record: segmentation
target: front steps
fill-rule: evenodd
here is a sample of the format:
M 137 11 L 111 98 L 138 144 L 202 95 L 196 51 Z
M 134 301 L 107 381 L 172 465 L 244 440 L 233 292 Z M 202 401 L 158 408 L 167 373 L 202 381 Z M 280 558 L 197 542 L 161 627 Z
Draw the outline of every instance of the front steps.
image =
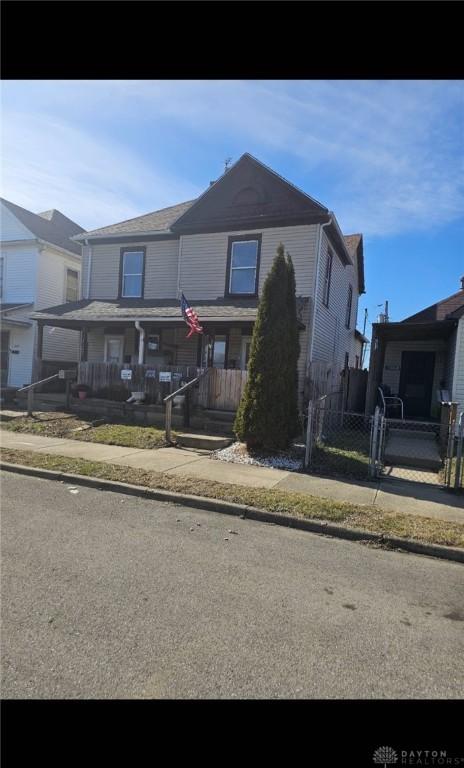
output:
M 176 433 L 176 442 L 179 446 L 192 448 L 211 451 L 221 450 L 229 445 L 233 442 L 233 438 L 229 438 L 206 434 L 188 433 Z
M 442 460 L 439 453 L 435 432 L 429 431 L 394 429 L 390 429 L 387 436 L 386 441 L 384 457 L 385 464 L 389 465 L 411 467 L 430 470 L 438 472 L 442 465 Z

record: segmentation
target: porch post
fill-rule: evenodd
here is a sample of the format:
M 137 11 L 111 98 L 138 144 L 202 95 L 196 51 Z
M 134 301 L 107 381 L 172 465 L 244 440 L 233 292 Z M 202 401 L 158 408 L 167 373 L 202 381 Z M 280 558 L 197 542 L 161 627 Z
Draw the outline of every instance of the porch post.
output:
M 83 327 L 81 330 L 80 356 L 80 362 L 87 362 L 88 354 L 88 331 L 86 327 Z
M 32 374 L 32 381 L 36 381 L 40 380 L 42 372 L 43 344 L 43 334 L 44 326 L 42 322 L 38 321 L 37 329 L 36 350 Z

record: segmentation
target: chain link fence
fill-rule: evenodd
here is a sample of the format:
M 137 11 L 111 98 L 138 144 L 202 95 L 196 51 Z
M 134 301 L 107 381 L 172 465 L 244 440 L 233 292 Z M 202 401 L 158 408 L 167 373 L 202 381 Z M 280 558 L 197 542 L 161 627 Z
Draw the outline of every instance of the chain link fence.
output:
M 464 413 L 457 419 L 442 423 L 387 418 L 378 408 L 372 417 L 331 406 L 332 397 L 326 396 L 310 402 L 308 407 L 306 441 L 305 468 L 312 473 L 361 480 L 380 478 L 424 483 L 461 490 L 464 484 Z

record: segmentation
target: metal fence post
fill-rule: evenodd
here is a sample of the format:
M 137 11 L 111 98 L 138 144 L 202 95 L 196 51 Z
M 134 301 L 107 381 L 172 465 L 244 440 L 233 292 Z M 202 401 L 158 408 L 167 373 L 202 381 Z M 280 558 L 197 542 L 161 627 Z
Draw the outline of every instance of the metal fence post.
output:
M 172 399 L 168 399 L 166 403 L 166 416 L 165 431 L 166 440 L 169 444 L 172 442 L 171 437 L 171 428 L 172 406 Z
M 306 437 L 306 444 L 304 464 L 304 467 L 306 470 L 309 465 L 311 459 L 312 445 L 312 432 L 313 410 L 313 402 L 309 400 L 308 407 L 308 415 Z
M 28 389 L 27 400 L 27 415 L 32 417 L 34 398 L 34 392 L 33 388 Z
M 378 441 L 379 417 L 380 413 L 378 405 L 375 410 L 372 427 L 371 451 L 370 460 L 370 474 L 372 478 L 376 476 L 377 445 Z
M 458 437 L 456 453 L 456 463 L 455 476 L 454 487 L 457 491 L 460 487 L 462 472 L 462 464 L 463 454 L 462 456 L 464 437 L 464 412 L 461 412 L 459 417 L 458 428 Z

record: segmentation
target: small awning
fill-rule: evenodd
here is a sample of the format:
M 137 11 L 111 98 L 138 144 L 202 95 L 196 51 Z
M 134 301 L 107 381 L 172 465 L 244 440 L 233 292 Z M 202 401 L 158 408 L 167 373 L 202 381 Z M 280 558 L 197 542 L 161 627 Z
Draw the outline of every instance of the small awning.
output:
M 435 339 L 439 338 L 446 339 L 450 336 L 457 324 L 457 320 L 451 319 L 431 322 L 413 323 L 398 322 L 390 323 L 377 323 L 373 324 L 373 333 L 380 339 L 384 341 L 413 341 L 427 339 Z

